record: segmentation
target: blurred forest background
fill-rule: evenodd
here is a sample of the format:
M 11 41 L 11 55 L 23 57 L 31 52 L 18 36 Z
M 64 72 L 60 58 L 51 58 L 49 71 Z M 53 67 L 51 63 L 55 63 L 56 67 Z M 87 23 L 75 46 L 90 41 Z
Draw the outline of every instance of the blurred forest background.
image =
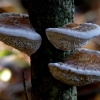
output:
M 26 100 L 24 91 L 23 80 L 23 76 L 22 71 L 26 72 L 25 73 L 25 78 L 28 91 L 29 97 L 30 99 L 31 94 L 31 86 L 30 63 L 30 58 L 25 54 L 11 47 L 4 44 L 5 43 L 0 42 L 0 100 Z M 75 9 L 74 22 L 77 23 L 91 22 L 100 25 L 100 0 L 74 0 L 75 2 Z M 28 6 L 28 0 L 0 0 L 0 13 L 9 12 L 23 13 L 27 14 Z M 100 82 L 91 84 L 85 86 L 77 87 L 78 93 L 78 100 L 100 100 Z

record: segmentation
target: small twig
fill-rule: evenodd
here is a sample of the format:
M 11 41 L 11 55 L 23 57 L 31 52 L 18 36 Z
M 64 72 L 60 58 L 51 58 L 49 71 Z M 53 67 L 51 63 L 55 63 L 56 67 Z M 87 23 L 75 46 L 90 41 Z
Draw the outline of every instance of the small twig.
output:
M 22 70 L 23 76 L 23 82 L 24 88 L 26 99 L 27 100 L 28 100 L 28 96 L 26 84 L 25 76 L 25 72 L 23 71 Z

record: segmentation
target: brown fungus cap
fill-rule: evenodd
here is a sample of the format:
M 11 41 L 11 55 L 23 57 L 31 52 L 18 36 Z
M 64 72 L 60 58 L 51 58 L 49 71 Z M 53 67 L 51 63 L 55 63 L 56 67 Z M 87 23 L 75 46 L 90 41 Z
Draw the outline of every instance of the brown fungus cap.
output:
M 80 48 L 81 49 L 76 49 L 74 53 L 70 54 L 65 61 L 65 62 L 54 63 L 50 63 L 48 64 L 51 74 L 58 80 L 69 85 L 76 86 L 80 86 L 96 82 L 100 81 L 100 52 L 98 51 L 86 49 Z
M 96 36 L 98 36 L 100 33 L 100 26 L 95 24 L 89 23 L 78 24 L 74 23 L 71 23 L 67 24 L 60 28 L 47 28 L 46 30 L 46 34 L 48 39 L 56 48 L 64 51 L 71 50 L 77 48 L 79 48 L 86 44 L 88 41 Z
M 41 43 L 41 36 L 37 33 L 35 31 L 32 27 L 29 21 L 29 16 L 26 14 L 9 13 L 8 13 L 1 13 L 0 16 L 0 41 L 4 42 L 4 43 L 17 49 L 29 55 L 29 56 L 35 52 L 36 52 L 39 47 L 40 47 Z

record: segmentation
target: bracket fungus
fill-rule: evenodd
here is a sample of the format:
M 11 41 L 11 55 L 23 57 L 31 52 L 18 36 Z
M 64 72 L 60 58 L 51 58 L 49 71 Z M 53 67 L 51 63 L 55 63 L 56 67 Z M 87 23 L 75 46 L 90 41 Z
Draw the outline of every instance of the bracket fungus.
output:
M 88 41 L 96 36 L 98 36 L 100 33 L 100 26 L 95 24 L 89 23 L 77 24 L 73 23 L 69 23 L 60 28 L 47 28 L 46 30 L 46 34 L 48 39 L 56 48 L 64 51 L 71 50 L 77 48 L 79 48 L 86 44 Z
M 13 47 L 29 55 L 29 56 L 37 51 L 38 48 L 40 47 L 41 43 L 42 40 L 40 35 L 39 34 L 35 32 L 34 27 L 33 29 L 29 21 L 29 16 L 26 14 L 9 13 L 1 13 L 0 16 L 0 41 L 4 42 L 4 43 Z
M 76 50 L 75 48 L 75 52 L 69 55 L 64 62 L 54 63 L 50 63 L 48 64 L 51 74 L 58 80 L 62 81 L 62 82 L 67 84 L 69 85 L 76 86 L 80 86 L 96 82 L 100 81 L 100 53 L 99 51 L 86 49 L 81 48 L 77 48 Z

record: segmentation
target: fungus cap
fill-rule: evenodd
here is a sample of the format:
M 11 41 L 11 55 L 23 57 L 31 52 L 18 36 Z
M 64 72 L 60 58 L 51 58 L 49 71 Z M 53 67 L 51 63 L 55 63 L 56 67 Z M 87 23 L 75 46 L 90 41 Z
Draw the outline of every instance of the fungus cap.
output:
M 78 24 L 72 23 L 68 23 L 70 24 L 67 24 L 60 28 L 47 28 L 46 30 L 46 34 L 49 41 L 58 49 L 65 51 L 70 50 L 81 47 L 87 43 L 88 41 L 96 36 L 98 36 L 100 33 L 100 26 L 95 24 L 89 23 Z
M 70 85 L 76 86 L 80 86 L 96 82 L 100 81 L 100 52 L 98 51 L 86 49 L 80 48 L 81 49 L 76 49 L 74 53 L 70 54 L 65 61 L 65 62 L 54 63 L 50 63 L 48 64 L 51 74 L 58 80 L 62 81 L 62 82 L 67 84 Z
M 26 14 L 10 13 L 1 13 L 0 16 L 0 41 L 4 42 L 4 43 L 13 47 L 29 55 L 30 55 L 37 51 L 38 47 L 39 48 L 41 44 L 41 36 L 37 33 L 36 32 L 32 27 L 29 21 L 29 16 Z

